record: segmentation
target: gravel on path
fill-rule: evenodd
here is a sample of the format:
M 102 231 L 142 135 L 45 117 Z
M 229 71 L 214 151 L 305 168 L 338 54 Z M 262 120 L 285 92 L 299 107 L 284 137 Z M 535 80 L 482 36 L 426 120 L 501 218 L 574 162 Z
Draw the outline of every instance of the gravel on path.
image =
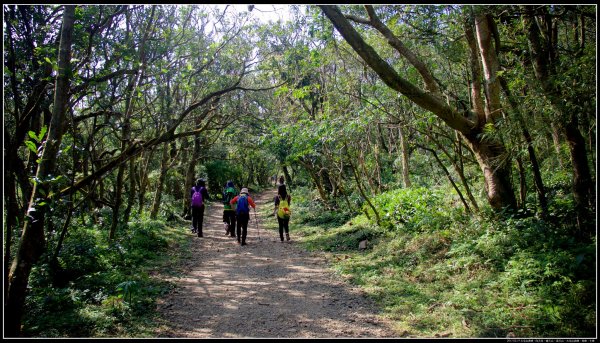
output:
M 222 205 L 217 201 L 208 206 L 205 214 L 202 238 L 190 233 L 192 259 L 183 262 L 184 275 L 170 280 L 176 284 L 175 288 L 158 302 L 158 310 L 164 323 L 157 333 L 157 337 L 198 338 L 373 338 L 396 337 L 389 321 L 377 314 L 378 310 L 358 287 L 354 287 L 345 282 L 328 267 L 325 257 L 317 253 L 309 253 L 296 244 L 291 231 L 291 242 L 280 243 L 278 231 L 261 229 L 261 220 L 277 220 L 273 217 L 266 218 L 252 214 L 248 229 L 247 246 L 240 246 L 235 238 L 225 235 L 222 220 Z M 264 191 L 255 198 L 257 208 L 271 207 L 275 191 Z

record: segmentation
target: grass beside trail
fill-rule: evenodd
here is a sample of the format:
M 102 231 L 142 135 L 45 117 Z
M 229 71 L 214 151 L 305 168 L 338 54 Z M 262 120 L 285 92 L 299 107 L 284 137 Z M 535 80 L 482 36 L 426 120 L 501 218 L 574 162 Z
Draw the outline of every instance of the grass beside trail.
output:
M 582 243 L 573 239 L 572 226 L 573 210 L 568 203 L 551 203 L 550 208 L 555 224 L 525 215 L 515 217 L 485 214 L 467 216 L 447 199 L 447 192 L 425 189 L 408 189 L 385 193 L 371 200 L 380 211 L 380 225 L 375 225 L 373 212 L 356 216 L 352 213 L 324 208 L 315 195 L 304 189 L 294 189 L 292 202 L 291 239 L 309 251 L 324 251 L 337 273 L 365 290 L 381 307 L 384 315 L 392 319 L 400 337 L 505 337 L 510 334 L 519 337 L 594 337 L 596 330 L 596 241 Z M 156 311 L 156 301 L 174 286 L 161 279 L 166 275 L 179 275 L 177 267 L 182 259 L 190 258 L 188 224 L 175 221 L 152 220 L 143 216 L 120 227 L 113 243 L 107 239 L 109 221 L 95 223 L 82 221 L 74 224 L 66 238 L 58 261 L 60 268 L 50 268 L 46 254 L 32 272 L 23 333 L 28 337 L 154 337 L 156 329 L 162 325 Z M 271 214 L 274 207 L 267 205 L 258 209 L 264 229 L 277 231 L 277 221 Z M 48 247 L 55 246 L 57 237 L 48 237 Z M 369 241 L 365 250 L 357 248 L 362 240 Z M 110 218 L 110 210 L 100 216 Z
M 156 310 L 156 300 L 170 290 L 174 285 L 161 279 L 166 275 L 176 276 L 181 272 L 176 267 L 181 259 L 189 257 L 189 236 L 186 232 L 188 225 L 181 223 L 146 219 L 133 220 L 118 230 L 115 241 L 109 243 L 106 223 L 83 223 L 71 229 L 62 249 L 59 261 L 60 268 L 57 272 L 46 262 L 39 264 L 32 272 L 26 315 L 24 319 L 24 336 L 29 337 L 154 337 L 156 328 L 160 325 Z
M 354 217 L 346 213 L 325 210 L 315 197 L 307 192 L 295 191 L 292 206 L 294 212 L 290 226 L 291 236 L 308 250 L 326 252 L 334 269 L 353 284 L 361 286 L 381 306 L 384 315 L 392 319 L 401 337 L 451 337 L 458 338 L 481 337 L 594 337 L 596 330 L 595 293 L 596 241 L 584 243 L 573 240 L 567 220 L 555 225 L 530 216 L 515 217 L 486 214 L 467 216 L 447 202 L 442 191 L 415 189 L 385 193 L 373 200 L 381 212 L 381 226 L 375 225 L 373 213 L 370 221 L 364 214 Z M 559 204 L 553 204 L 556 213 L 564 213 L 569 208 L 558 208 Z M 277 229 L 276 219 L 266 223 L 270 229 Z M 367 249 L 359 250 L 361 240 L 368 240 Z

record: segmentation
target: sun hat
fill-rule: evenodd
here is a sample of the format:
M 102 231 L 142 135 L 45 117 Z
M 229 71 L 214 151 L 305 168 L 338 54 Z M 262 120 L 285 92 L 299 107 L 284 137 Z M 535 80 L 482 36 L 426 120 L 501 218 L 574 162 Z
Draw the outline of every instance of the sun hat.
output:
M 242 188 L 240 193 L 242 194 L 246 193 L 244 194 L 248 194 L 248 188 L 244 188 L 246 187 Z

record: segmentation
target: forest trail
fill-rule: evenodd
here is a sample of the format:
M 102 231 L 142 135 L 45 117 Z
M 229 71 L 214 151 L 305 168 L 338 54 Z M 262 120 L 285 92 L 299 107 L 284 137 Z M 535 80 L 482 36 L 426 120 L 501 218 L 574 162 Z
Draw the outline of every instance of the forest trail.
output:
M 295 244 L 292 230 L 290 243 L 280 243 L 278 232 L 271 230 L 262 230 L 261 221 L 277 219 L 252 214 L 248 227 L 247 246 L 240 246 L 234 237 L 225 236 L 222 221 L 222 204 L 216 200 L 206 210 L 203 228 L 204 237 L 200 238 L 190 232 L 192 258 L 184 262 L 184 276 L 171 279 L 177 286 L 157 304 L 164 325 L 157 331 L 157 337 L 200 338 L 368 338 L 395 337 L 391 323 L 377 314 L 377 308 L 360 290 L 346 283 L 328 268 L 325 258 L 315 253 L 308 253 Z M 259 213 L 266 207 L 271 208 L 275 190 L 261 193 L 254 199 Z

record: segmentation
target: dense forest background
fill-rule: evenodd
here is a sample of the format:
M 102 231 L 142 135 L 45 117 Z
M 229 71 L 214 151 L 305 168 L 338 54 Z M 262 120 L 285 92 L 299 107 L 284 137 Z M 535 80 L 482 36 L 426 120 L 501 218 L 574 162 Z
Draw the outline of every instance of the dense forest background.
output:
M 493 337 L 515 332 L 521 336 L 592 337 L 596 331 L 596 5 L 478 5 L 290 6 L 290 21 L 258 22 L 252 7 L 181 5 L 3 5 L 4 82 L 4 336 L 64 336 L 123 335 L 119 328 L 147 310 L 162 290 L 145 272 L 131 272 L 168 246 L 165 226 L 189 217 L 188 191 L 197 177 L 204 177 L 215 200 L 228 179 L 257 191 L 272 186 L 271 176 L 282 174 L 298 201 L 294 225 L 304 225 L 309 248 L 351 252 L 364 239 L 374 242 L 366 259 L 339 267 L 367 289 L 408 328 L 415 330 L 408 313 L 423 313 L 421 325 L 444 311 L 469 319 L 456 334 L 463 337 Z M 429 300 L 445 293 L 444 301 L 414 300 L 416 286 L 428 287 Z M 381 264 L 367 264 L 375 255 Z M 435 329 L 421 329 L 425 337 Z

